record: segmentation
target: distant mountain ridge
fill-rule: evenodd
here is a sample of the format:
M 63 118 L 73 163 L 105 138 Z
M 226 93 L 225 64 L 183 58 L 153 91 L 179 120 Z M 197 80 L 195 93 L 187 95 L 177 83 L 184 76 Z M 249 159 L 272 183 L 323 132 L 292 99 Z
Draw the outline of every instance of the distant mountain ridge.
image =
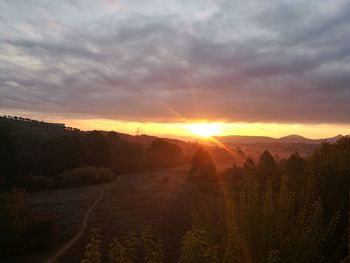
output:
M 333 143 L 344 136 L 339 134 L 339 135 L 333 137 L 321 139 L 312 139 L 301 136 L 299 135 L 294 134 L 286 136 L 279 138 L 274 138 L 266 136 L 243 136 L 239 135 L 221 136 L 214 137 L 222 143 L 239 143 L 243 144 L 264 143 L 296 143 L 315 144 L 319 144 L 323 142 L 328 142 Z
M 312 139 L 294 134 L 293 134 L 279 138 L 275 138 L 266 136 L 248 136 L 240 135 L 218 136 L 214 137 L 222 143 L 243 144 L 266 143 L 287 143 L 291 144 L 296 143 L 315 144 L 319 144 L 323 142 L 328 142 L 333 143 L 344 136 L 340 134 L 333 137 L 321 139 Z M 10 123 L 23 129 L 34 129 L 53 134 L 59 134 L 67 132 L 80 132 L 80 129 L 65 126 L 63 123 L 53 123 L 29 119 L 17 116 L 9 116 L 5 115 L 0 117 L 0 123 Z M 117 132 L 121 138 L 129 142 L 139 143 L 147 147 L 147 146 L 151 144 L 153 140 L 160 138 L 183 148 L 188 148 L 188 143 L 183 139 L 177 139 L 141 134 L 143 135 L 133 135 Z

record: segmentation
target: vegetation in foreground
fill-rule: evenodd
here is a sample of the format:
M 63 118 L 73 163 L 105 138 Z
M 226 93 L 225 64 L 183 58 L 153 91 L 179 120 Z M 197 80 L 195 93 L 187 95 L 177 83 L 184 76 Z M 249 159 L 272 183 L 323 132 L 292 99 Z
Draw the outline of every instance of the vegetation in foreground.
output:
M 1 193 L 0 196 L 0 259 L 5 256 L 22 253 L 35 250 L 44 250 L 53 245 L 55 234 L 56 236 L 55 217 L 51 214 L 34 214 L 26 203 L 26 195 L 24 191 L 20 189 L 15 189 L 9 193 Z

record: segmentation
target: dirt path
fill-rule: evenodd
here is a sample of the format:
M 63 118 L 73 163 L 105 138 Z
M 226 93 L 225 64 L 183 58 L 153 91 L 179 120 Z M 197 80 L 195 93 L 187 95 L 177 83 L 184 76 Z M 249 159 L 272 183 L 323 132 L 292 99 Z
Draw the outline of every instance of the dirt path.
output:
M 102 188 L 98 197 L 94 202 L 89 208 L 86 213 L 83 220 L 82 225 L 78 233 L 68 242 L 47 261 L 49 263 L 55 262 L 55 261 L 69 249 L 73 246 L 76 241 L 80 239 L 88 225 L 88 220 L 91 213 L 96 206 L 103 198 L 105 190 L 107 185 L 104 185 Z M 121 177 L 119 176 L 117 180 L 118 184 L 121 178 Z
M 157 235 L 163 242 L 168 263 L 176 262 L 178 257 L 182 236 L 189 229 L 191 222 L 192 192 L 192 184 L 187 181 L 189 165 L 173 168 L 151 173 L 149 172 L 125 175 L 118 184 L 114 183 L 110 184 L 105 190 L 103 198 L 98 204 L 92 212 L 88 220 L 88 225 L 86 230 L 78 241 L 73 244 L 70 249 L 66 250 L 60 258 L 59 263 L 78 263 L 83 257 L 84 251 L 89 238 L 88 230 L 94 227 L 99 228 L 102 239 L 102 262 L 109 262 L 108 253 L 109 249 L 109 245 L 115 238 L 119 238 L 123 239 L 128 233 L 133 232 L 139 235 L 144 225 L 150 225 Z

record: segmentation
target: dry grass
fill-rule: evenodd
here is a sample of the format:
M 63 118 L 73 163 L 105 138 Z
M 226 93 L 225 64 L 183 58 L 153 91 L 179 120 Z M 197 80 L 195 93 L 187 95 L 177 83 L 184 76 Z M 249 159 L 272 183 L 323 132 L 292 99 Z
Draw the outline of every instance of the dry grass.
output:
M 113 182 L 106 187 L 103 198 L 92 212 L 89 218 L 87 230 L 93 227 L 101 228 L 103 239 L 102 245 L 106 256 L 108 244 L 116 237 L 125 235 L 131 231 L 140 232 L 142 225 L 150 225 L 163 242 L 166 250 L 167 262 L 175 262 L 179 255 L 181 239 L 185 232 L 191 227 L 192 217 L 192 209 L 196 200 L 194 189 L 199 186 L 187 180 L 189 166 L 182 167 L 170 169 L 158 172 L 124 175 L 119 182 Z M 70 189 L 58 190 L 29 194 L 29 202 L 35 211 L 51 211 L 57 216 L 58 234 L 56 250 L 73 237 L 78 231 L 85 213 L 88 208 L 97 197 L 102 185 Z M 59 263 L 79 262 L 82 256 L 88 233 L 86 230 L 81 239 L 59 259 Z M 43 262 L 55 251 L 48 251 L 35 255 L 25 256 L 26 262 Z M 106 257 L 103 262 L 108 262 Z

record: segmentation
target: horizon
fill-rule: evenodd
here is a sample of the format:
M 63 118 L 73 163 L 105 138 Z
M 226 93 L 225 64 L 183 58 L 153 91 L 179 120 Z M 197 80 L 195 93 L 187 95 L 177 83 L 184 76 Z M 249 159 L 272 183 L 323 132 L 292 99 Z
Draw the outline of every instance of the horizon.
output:
M 83 125 L 74 125 L 76 121 L 66 122 L 62 119 L 42 119 L 27 115 L 10 115 L 12 118 L 13 116 L 27 118 L 38 121 L 44 121 L 50 123 L 64 123 L 68 127 L 77 128 L 83 131 L 91 131 L 95 130 L 104 131 L 113 131 L 118 133 L 127 134 L 135 136 L 138 135 L 142 136 L 142 135 L 184 140 L 206 140 L 205 136 L 201 136 L 200 134 L 196 134 L 187 126 L 192 125 L 202 124 L 206 125 L 206 122 L 177 123 L 165 123 L 161 124 L 147 123 L 139 123 L 133 122 L 131 126 L 130 123 L 115 122 L 107 120 L 104 122 L 100 120 L 91 121 L 91 120 L 84 121 L 83 120 Z M 325 133 L 325 135 L 320 137 L 313 137 L 302 134 L 290 132 L 291 133 L 279 133 L 274 136 L 267 133 L 266 124 L 259 124 L 244 124 L 248 126 L 248 128 L 240 133 L 230 133 L 230 129 L 221 129 L 218 134 L 213 134 L 213 137 L 238 136 L 250 136 L 267 137 L 275 139 L 279 139 L 285 137 L 295 135 L 314 140 L 332 138 L 340 135 L 345 136 L 349 135 L 348 130 L 344 128 L 343 133 L 339 132 L 336 134 Z M 248 130 L 250 125 L 265 126 L 264 133 L 255 133 Z M 165 126 L 165 131 L 174 130 L 173 133 L 159 132 L 163 126 Z M 213 123 L 218 125 L 229 126 L 231 128 L 229 123 Z M 316 128 L 318 130 L 324 124 L 318 124 Z M 9 115 L 1 112 L 0 116 Z M 157 132 L 152 132 L 154 127 L 156 127 Z M 238 129 L 232 128 L 233 132 Z M 232 125 L 237 127 L 237 124 L 230 124 Z M 83 126 L 85 122 L 88 126 Z M 268 124 L 274 126 L 278 124 Z M 121 126 L 125 125 L 124 130 Z
M 83 130 L 97 129 L 114 130 L 133 134 L 139 128 L 148 134 L 174 137 L 220 135 L 234 134 L 279 137 L 290 134 L 298 134 L 310 138 L 321 138 L 350 133 L 350 66 L 348 58 L 350 54 L 346 37 L 349 32 L 349 4 L 343 1 L 279 1 L 273 4 L 240 1 L 232 2 L 226 0 L 185 2 L 172 0 L 165 3 L 154 0 L 149 1 L 147 7 L 140 1 L 109 0 L 91 1 L 68 0 L 56 2 L 37 0 L 22 2 L 0 1 L 0 7 L 4 14 L 0 20 L 1 47 L 0 66 L 0 111 L 12 115 L 24 115 L 36 118 L 63 122 Z

